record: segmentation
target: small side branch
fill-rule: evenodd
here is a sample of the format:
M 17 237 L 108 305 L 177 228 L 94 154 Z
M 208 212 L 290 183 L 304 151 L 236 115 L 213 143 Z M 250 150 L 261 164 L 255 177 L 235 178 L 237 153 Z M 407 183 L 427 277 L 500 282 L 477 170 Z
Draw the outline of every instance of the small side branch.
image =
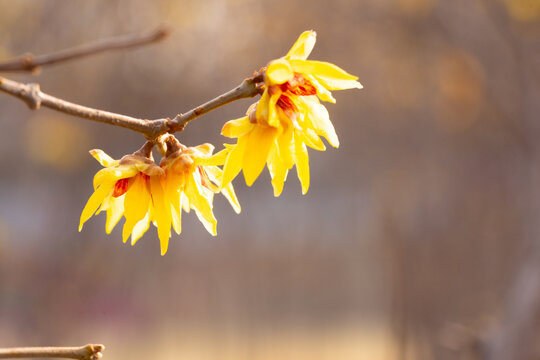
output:
M 245 79 L 239 86 L 193 109 L 183 114 L 178 114 L 171 122 L 172 132 L 181 131 L 187 123 L 217 108 L 225 105 L 231 102 L 244 98 L 250 98 L 262 93 L 262 85 L 258 85 L 263 81 L 263 73 L 261 72 L 255 74 L 253 77 Z
M 168 29 L 164 28 L 159 28 L 151 32 L 140 35 L 127 35 L 100 40 L 96 42 L 62 50 L 57 52 L 38 56 L 29 53 L 17 58 L 0 63 L 0 72 L 37 72 L 41 66 L 49 65 L 112 50 L 117 50 L 141 46 L 160 41 L 166 38 L 170 33 Z
M 101 352 L 105 349 L 104 345 L 98 344 L 90 344 L 80 347 L 33 347 L 11 348 L 0 348 L 0 359 L 23 358 L 66 358 L 82 360 L 99 360 L 102 356 Z

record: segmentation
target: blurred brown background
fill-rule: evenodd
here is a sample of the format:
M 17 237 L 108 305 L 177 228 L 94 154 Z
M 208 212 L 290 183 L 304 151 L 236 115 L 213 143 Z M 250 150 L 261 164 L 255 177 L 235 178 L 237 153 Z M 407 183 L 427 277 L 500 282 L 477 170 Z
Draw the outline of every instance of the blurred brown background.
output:
M 106 344 L 106 359 L 539 359 L 537 324 L 540 306 L 540 150 L 538 143 L 540 100 L 540 0 L 423 0 L 257 1 L 253 0 L 67 1 L 0 0 L 0 61 L 27 52 L 41 54 L 119 34 L 145 31 L 166 23 L 174 29 L 166 42 L 131 50 L 104 54 L 45 68 L 40 75 L 2 74 L 22 82 L 39 82 L 45 92 L 77 103 L 143 118 L 175 116 L 231 88 L 272 59 L 283 56 L 302 30 L 316 29 L 319 39 L 311 58 L 333 62 L 359 77 L 366 89 L 336 92 L 337 104 L 328 106 L 342 146 L 323 152 L 310 151 L 312 186 L 304 197 L 293 171 L 280 198 L 274 199 L 267 172 L 249 189 L 240 177 L 234 182 L 244 211 L 236 216 L 222 197 L 215 197 L 218 237 L 212 239 L 192 213 L 183 217 L 183 235 L 173 237 L 167 256 L 162 257 L 153 227 L 134 248 L 121 242 L 121 225 L 108 237 L 104 231 L 105 215 L 93 218 L 77 233 L 80 212 L 92 191 L 91 178 L 100 167 L 87 152 L 97 147 L 118 158 L 137 149 L 144 140 L 139 134 L 43 109 L 34 113 L 16 98 L 0 95 L 0 346 Z M 227 139 L 218 135 L 224 121 L 241 116 L 251 101 L 245 99 L 192 122 L 178 137 L 188 146 L 210 141 L 219 147 Z

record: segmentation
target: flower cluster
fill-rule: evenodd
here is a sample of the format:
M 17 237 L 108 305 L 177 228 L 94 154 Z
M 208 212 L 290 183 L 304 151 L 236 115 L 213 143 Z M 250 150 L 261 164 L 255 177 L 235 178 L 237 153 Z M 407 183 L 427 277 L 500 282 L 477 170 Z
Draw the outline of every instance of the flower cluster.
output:
M 222 129 L 222 135 L 237 139 L 237 144 L 225 144 L 225 149 L 212 156 L 213 145 L 205 144 L 194 147 L 185 147 L 169 134 L 169 139 L 174 139 L 164 151 L 164 156 L 159 166 L 154 163 L 150 153 L 144 154 L 140 151 L 116 161 L 100 150 L 92 150 L 91 154 L 105 167 L 94 176 L 94 192 L 82 212 L 79 231 L 92 214 L 107 211 L 106 232 L 110 233 L 123 215 L 125 219 L 123 234 L 124 243 L 131 236 L 132 246 L 147 230 L 152 222 L 157 228 L 162 255 L 166 253 L 172 229 L 179 235 L 181 231 L 181 211 L 189 212 L 191 208 L 208 231 L 215 236 L 217 222 L 212 211 L 213 195 L 220 192 L 226 197 L 236 212 L 240 213 L 240 207 L 231 183 L 242 170 L 247 185 L 251 186 L 267 165 L 270 174 L 275 196 L 280 196 L 289 170 L 295 165 L 304 195 L 309 189 L 309 163 L 307 147 L 322 151 L 326 149 L 322 136 L 334 147 L 339 147 L 339 141 L 326 109 L 319 100 L 336 103 L 330 91 L 363 87 L 354 76 L 328 62 L 306 60 L 315 45 L 316 35 L 314 31 L 307 31 L 302 34 L 284 57 L 271 61 L 264 70 L 264 83 L 260 85 L 263 92 L 259 101 L 251 105 L 244 117 L 227 122 Z
M 330 91 L 362 87 L 355 76 L 349 74 L 335 65 L 326 62 L 306 60 L 315 45 L 316 33 L 312 31 L 305 31 L 299 38 L 287 54 L 283 58 L 272 61 L 267 66 L 265 76 L 265 89 L 259 102 L 250 107 L 245 117 L 227 122 L 222 129 L 222 134 L 227 137 L 238 138 L 237 145 L 228 146 L 224 151 L 227 156 L 224 169 L 224 184 L 228 184 L 242 169 L 248 186 L 252 185 L 267 164 L 270 173 L 275 197 L 280 195 L 289 170 L 296 164 L 297 172 L 304 195 L 309 189 L 309 166 L 307 146 L 324 152 L 325 146 L 320 137 L 324 137 L 334 147 L 339 147 L 339 141 L 326 109 L 318 100 L 336 103 Z
M 79 230 L 91 216 L 102 211 L 107 211 L 106 232 L 110 233 L 123 215 L 125 219 L 123 230 L 123 239 L 124 243 L 131 235 L 131 244 L 134 245 L 148 229 L 151 222 L 157 227 L 162 255 L 166 254 L 171 233 L 171 226 L 178 235 L 181 231 L 181 210 L 189 213 L 192 208 L 199 219 L 210 233 L 215 236 L 217 223 L 212 210 L 214 193 L 221 192 L 229 201 L 235 211 L 240 212 L 240 206 L 231 183 L 221 188 L 222 170 L 213 164 L 215 160 L 209 161 L 214 147 L 208 143 L 190 148 L 184 147 L 163 158 L 159 167 L 149 158 L 137 153 L 125 156 L 120 160 L 115 160 L 100 150 L 92 150 L 91 154 L 105 167 L 94 176 L 94 192 L 88 201 L 81 215 Z

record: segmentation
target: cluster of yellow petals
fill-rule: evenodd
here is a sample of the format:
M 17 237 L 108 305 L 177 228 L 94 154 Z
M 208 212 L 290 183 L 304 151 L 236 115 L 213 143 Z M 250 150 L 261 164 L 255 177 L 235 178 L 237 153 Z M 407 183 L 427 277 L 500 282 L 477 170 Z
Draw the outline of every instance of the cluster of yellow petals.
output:
M 336 103 L 330 91 L 363 87 L 356 78 L 335 65 L 327 62 L 306 60 L 315 45 L 317 34 L 313 31 L 303 32 L 288 53 L 282 58 L 269 62 L 265 74 L 265 88 L 260 101 L 249 108 L 246 116 L 226 123 L 221 131 L 224 136 L 238 139 L 235 145 L 225 144 L 226 148 L 214 156 L 224 162 L 223 185 L 228 185 L 242 169 L 247 186 L 252 185 L 267 164 L 270 173 L 275 197 L 280 195 L 289 170 L 295 165 L 304 195 L 309 189 L 309 164 L 307 146 L 324 152 L 325 146 L 320 137 L 324 137 L 334 147 L 339 147 L 339 141 L 326 109 L 318 100 Z
M 160 166 L 156 165 L 151 159 L 136 154 L 124 156 L 121 160 L 115 160 L 100 150 L 92 150 L 91 154 L 105 167 L 94 176 L 94 190 L 81 215 L 79 230 L 90 217 L 103 211 L 107 211 L 106 232 L 110 233 L 123 215 L 125 219 L 123 230 L 123 239 L 124 243 L 131 235 L 131 244 L 134 245 L 148 229 L 152 222 L 157 228 L 162 255 L 166 254 L 171 233 L 171 226 L 178 235 L 181 231 L 181 211 L 189 212 L 192 208 L 200 220 L 208 231 L 215 236 L 217 223 L 212 210 L 214 193 L 221 192 L 229 201 L 236 212 L 240 213 L 240 206 L 231 183 L 221 187 L 222 171 L 215 165 L 221 165 L 212 156 L 213 146 L 209 144 L 188 148 L 184 147 L 162 159 Z

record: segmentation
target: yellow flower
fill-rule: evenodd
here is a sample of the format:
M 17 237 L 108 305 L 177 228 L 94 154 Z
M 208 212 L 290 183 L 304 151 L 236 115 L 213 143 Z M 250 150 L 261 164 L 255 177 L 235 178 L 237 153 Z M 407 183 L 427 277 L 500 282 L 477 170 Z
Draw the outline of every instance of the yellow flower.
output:
M 176 233 L 181 234 L 181 209 L 188 213 L 192 208 L 209 233 L 215 236 L 217 223 L 212 210 L 214 193 L 222 192 L 237 213 L 241 212 L 241 208 L 231 183 L 220 189 L 223 171 L 215 165 L 222 165 L 218 158 L 211 158 L 214 147 L 210 144 L 203 144 L 195 147 L 183 147 L 168 156 L 161 161 L 161 166 L 165 171 L 163 191 L 166 202 L 166 211 L 168 218 L 164 223 L 164 227 L 158 226 L 158 232 L 162 242 L 170 236 L 170 229 L 171 223 Z M 160 233 L 159 228 L 168 229 L 168 233 Z
M 315 45 L 316 35 L 314 31 L 305 31 L 298 39 L 285 57 L 269 62 L 265 72 L 265 89 L 259 102 L 251 106 L 245 117 L 227 122 L 222 129 L 222 134 L 227 137 L 238 138 L 237 145 L 226 145 L 226 149 L 214 156 L 226 159 L 222 184 L 228 184 L 242 169 L 248 186 L 252 185 L 267 164 L 270 173 L 275 197 L 280 195 L 289 170 L 296 164 L 297 172 L 304 195 L 309 189 L 309 160 L 306 146 L 322 151 L 326 148 L 319 136 L 325 137 L 332 146 L 339 147 L 339 141 L 326 109 L 318 100 L 336 103 L 330 91 L 362 87 L 355 76 L 349 74 L 337 66 L 327 62 L 306 60 Z
M 104 168 L 94 175 L 94 192 L 89 199 L 81 215 L 79 229 L 81 231 L 84 223 L 93 215 L 103 211 L 107 211 L 106 234 L 110 233 L 123 215 L 126 219 L 123 229 L 123 240 L 125 243 L 131 234 L 132 246 L 147 231 L 150 219 L 154 218 L 156 198 L 156 189 L 160 187 L 160 178 L 165 172 L 151 160 L 139 155 L 126 155 L 120 160 L 115 160 L 100 150 L 92 150 L 91 153 Z

